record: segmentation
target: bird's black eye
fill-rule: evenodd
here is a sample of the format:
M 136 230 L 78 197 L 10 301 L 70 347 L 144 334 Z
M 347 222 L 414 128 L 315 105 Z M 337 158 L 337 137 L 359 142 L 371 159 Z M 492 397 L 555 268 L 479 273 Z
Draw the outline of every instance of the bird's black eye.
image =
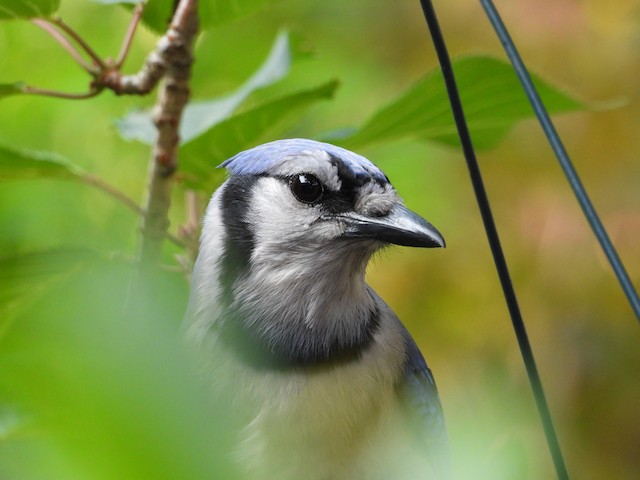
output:
M 289 180 L 289 185 L 293 194 L 300 202 L 307 203 L 314 203 L 320 200 L 324 192 L 324 186 L 314 175 L 303 173 L 291 176 Z

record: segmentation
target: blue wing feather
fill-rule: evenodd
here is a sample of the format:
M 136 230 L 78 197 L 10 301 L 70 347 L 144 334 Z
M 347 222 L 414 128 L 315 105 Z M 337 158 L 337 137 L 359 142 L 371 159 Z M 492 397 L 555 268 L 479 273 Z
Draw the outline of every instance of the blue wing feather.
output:
M 426 456 L 430 458 L 439 479 L 445 479 L 450 477 L 450 457 L 449 446 L 443 412 L 434 378 L 420 350 L 408 331 L 404 328 L 404 333 L 406 349 L 406 359 L 403 379 L 400 385 L 400 395 L 407 408 L 412 422 L 417 422 L 416 435 L 416 441 L 422 445 Z

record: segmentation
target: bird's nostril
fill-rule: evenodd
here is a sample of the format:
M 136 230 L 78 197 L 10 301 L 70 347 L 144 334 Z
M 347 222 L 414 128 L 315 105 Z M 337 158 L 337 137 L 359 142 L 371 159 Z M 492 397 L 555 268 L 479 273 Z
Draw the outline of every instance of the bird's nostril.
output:
M 384 217 L 388 215 L 390 212 L 390 210 L 386 209 L 374 209 L 376 210 L 372 211 L 371 216 L 378 218 Z
M 364 206 L 361 213 L 370 217 L 377 218 L 381 218 L 386 216 L 390 214 L 392 210 L 392 206 L 385 202 L 370 202 Z

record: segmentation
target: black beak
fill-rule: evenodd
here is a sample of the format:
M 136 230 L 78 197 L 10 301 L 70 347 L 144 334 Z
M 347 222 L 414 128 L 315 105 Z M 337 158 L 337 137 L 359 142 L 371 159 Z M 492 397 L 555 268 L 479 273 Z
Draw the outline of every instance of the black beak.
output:
M 340 214 L 339 218 L 345 221 L 346 226 L 343 238 L 354 238 L 373 239 L 383 242 L 406 246 L 434 248 L 435 247 L 445 247 L 445 240 L 435 227 L 418 215 L 400 204 L 394 208 L 389 214 L 379 217 L 371 217 L 353 213 Z

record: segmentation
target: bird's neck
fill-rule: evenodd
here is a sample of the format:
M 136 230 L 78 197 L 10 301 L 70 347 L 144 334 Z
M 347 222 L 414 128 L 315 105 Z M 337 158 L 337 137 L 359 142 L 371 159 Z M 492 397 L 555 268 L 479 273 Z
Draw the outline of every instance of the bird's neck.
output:
M 302 248 L 288 252 L 286 256 L 277 254 L 267 248 L 254 250 L 250 264 L 239 270 L 229 266 L 237 275 L 223 299 L 224 321 L 223 331 L 231 334 L 226 338 L 243 344 L 254 353 L 258 352 L 258 360 L 286 365 L 315 364 L 356 358 L 369 343 L 378 326 L 379 318 L 378 306 L 373 293 L 364 280 L 366 264 L 373 250 L 355 249 L 353 245 L 346 243 L 330 252 Z M 232 278 L 222 268 L 220 277 L 228 282 Z

